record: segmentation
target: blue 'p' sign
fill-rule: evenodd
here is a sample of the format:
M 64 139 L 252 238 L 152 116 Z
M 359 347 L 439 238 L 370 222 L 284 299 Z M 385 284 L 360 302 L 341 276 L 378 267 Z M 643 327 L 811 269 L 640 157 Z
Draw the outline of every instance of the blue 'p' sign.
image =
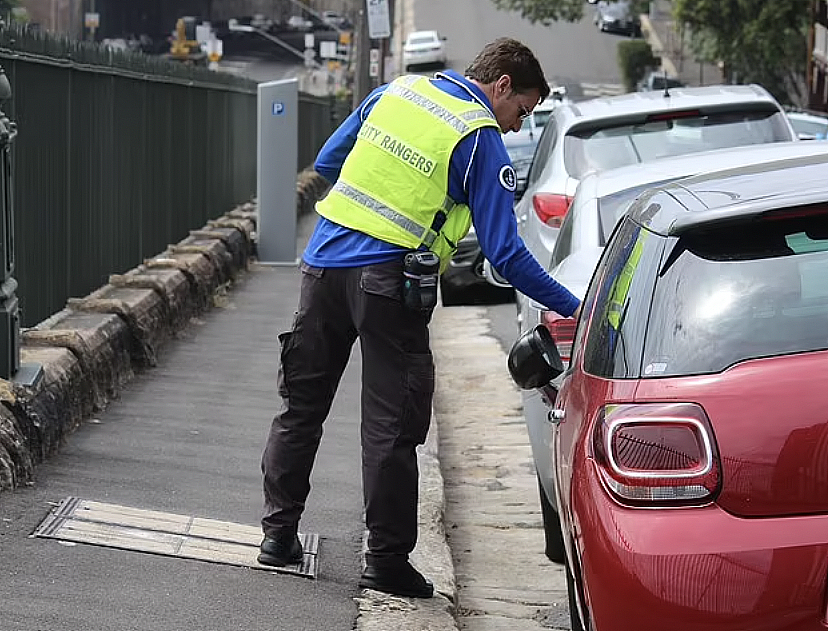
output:
M 272 115 L 277 116 L 283 114 L 285 110 L 285 106 L 283 102 L 272 102 Z

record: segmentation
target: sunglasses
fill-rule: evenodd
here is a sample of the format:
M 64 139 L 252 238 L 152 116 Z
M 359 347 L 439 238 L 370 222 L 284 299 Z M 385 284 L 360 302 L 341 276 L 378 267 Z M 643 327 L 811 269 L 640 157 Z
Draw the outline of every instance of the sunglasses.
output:
M 530 116 L 532 112 L 523 105 L 519 103 L 519 108 L 520 112 L 519 117 L 521 121 L 525 120 L 526 118 Z

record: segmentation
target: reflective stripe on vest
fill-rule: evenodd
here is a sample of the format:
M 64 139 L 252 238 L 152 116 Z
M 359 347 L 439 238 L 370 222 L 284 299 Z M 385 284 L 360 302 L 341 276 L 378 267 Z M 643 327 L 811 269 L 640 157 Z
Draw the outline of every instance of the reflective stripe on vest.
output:
M 395 211 L 370 195 L 338 180 L 332 190 L 373 211 L 391 221 L 411 234 L 427 247 L 432 245 L 438 233 L 430 228 L 426 228 L 418 224 L 404 215 Z M 450 197 L 446 196 L 441 210 L 447 213 L 456 205 Z
M 360 128 L 354 146 L 347 157 L 338 180 L 327 196 L 316 205 L 318 213 L 334 222 L 404 248 L 417 249 L 423 245 L 438 254 L 446 265 L 457 242 L 467 233 L 471 221 L 468 206 L 457 204 L 447 196 L 449 165 L 454 148 L 469 133 L 486 126 L 498 126 L 490 111 L 480 104 L 454 97 L 433 86 L 425 76 L 399 77 L 387 87 Z M 440 233 L 435 232 L 435 220 L 438 214 L 446 214 L 446 220 L 440 224 Z
M 402 82 L 398 84 L 392 82 L 386 90 L 387 93 L 398 96 L 416 104 L 447 123 L 459 133 L 465 136 L 472 129 L 469 124 L 481 119 L 487 118 L 491 119 L 491 115 L 484 110 L 477 110 L 456 115 L 446 108 L 436 103 L 427 97 L 414 91 L 402 84 L 414 82 Z M 421 78 L 415 76 L 415 80 Z

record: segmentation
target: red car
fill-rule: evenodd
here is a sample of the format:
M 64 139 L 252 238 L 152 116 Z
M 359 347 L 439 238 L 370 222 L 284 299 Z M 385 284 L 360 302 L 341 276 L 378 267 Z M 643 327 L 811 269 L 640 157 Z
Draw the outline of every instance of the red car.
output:
M 697 176 L 646 192 L 634 202 L 609 241 L 587 291 L 573 347 L 571 365 L 564 373 L 553 338 L 543 324 L 518 339 L 509 356 L 509 369 L 520 388 L 542 388 L 550 405 L 549 421 L 556 426 L 552 450 L 557 511 L 566 555 L 572 628 L 599 631 L 824 631 L 828 626 L 828 154 L 788 159 Z

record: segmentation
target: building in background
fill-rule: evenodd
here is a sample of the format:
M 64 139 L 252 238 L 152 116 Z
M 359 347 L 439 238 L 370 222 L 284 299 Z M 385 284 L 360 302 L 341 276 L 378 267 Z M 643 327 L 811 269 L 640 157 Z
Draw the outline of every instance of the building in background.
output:
M 84 16 L 88 13 L 97 13 L 100 17 L 94 38 L 139 38 L 143 35 L 154 40 L 164 39 L 172 33 L 179 16 L 195 16 L 206 21 L 224 21 L 235 17 L 261 15 L 278 22 L 285 22 L 290 16 L 302 14 L 304 5 L 315 11 L 332 10 L 350 14 L 358 0 L 111 0 L 21 0 L 21 5 L 26 8 L 31 21 L 42 29 L 63 34 L 78 39 L 88 39 L 89 32 L 84 25 Z

